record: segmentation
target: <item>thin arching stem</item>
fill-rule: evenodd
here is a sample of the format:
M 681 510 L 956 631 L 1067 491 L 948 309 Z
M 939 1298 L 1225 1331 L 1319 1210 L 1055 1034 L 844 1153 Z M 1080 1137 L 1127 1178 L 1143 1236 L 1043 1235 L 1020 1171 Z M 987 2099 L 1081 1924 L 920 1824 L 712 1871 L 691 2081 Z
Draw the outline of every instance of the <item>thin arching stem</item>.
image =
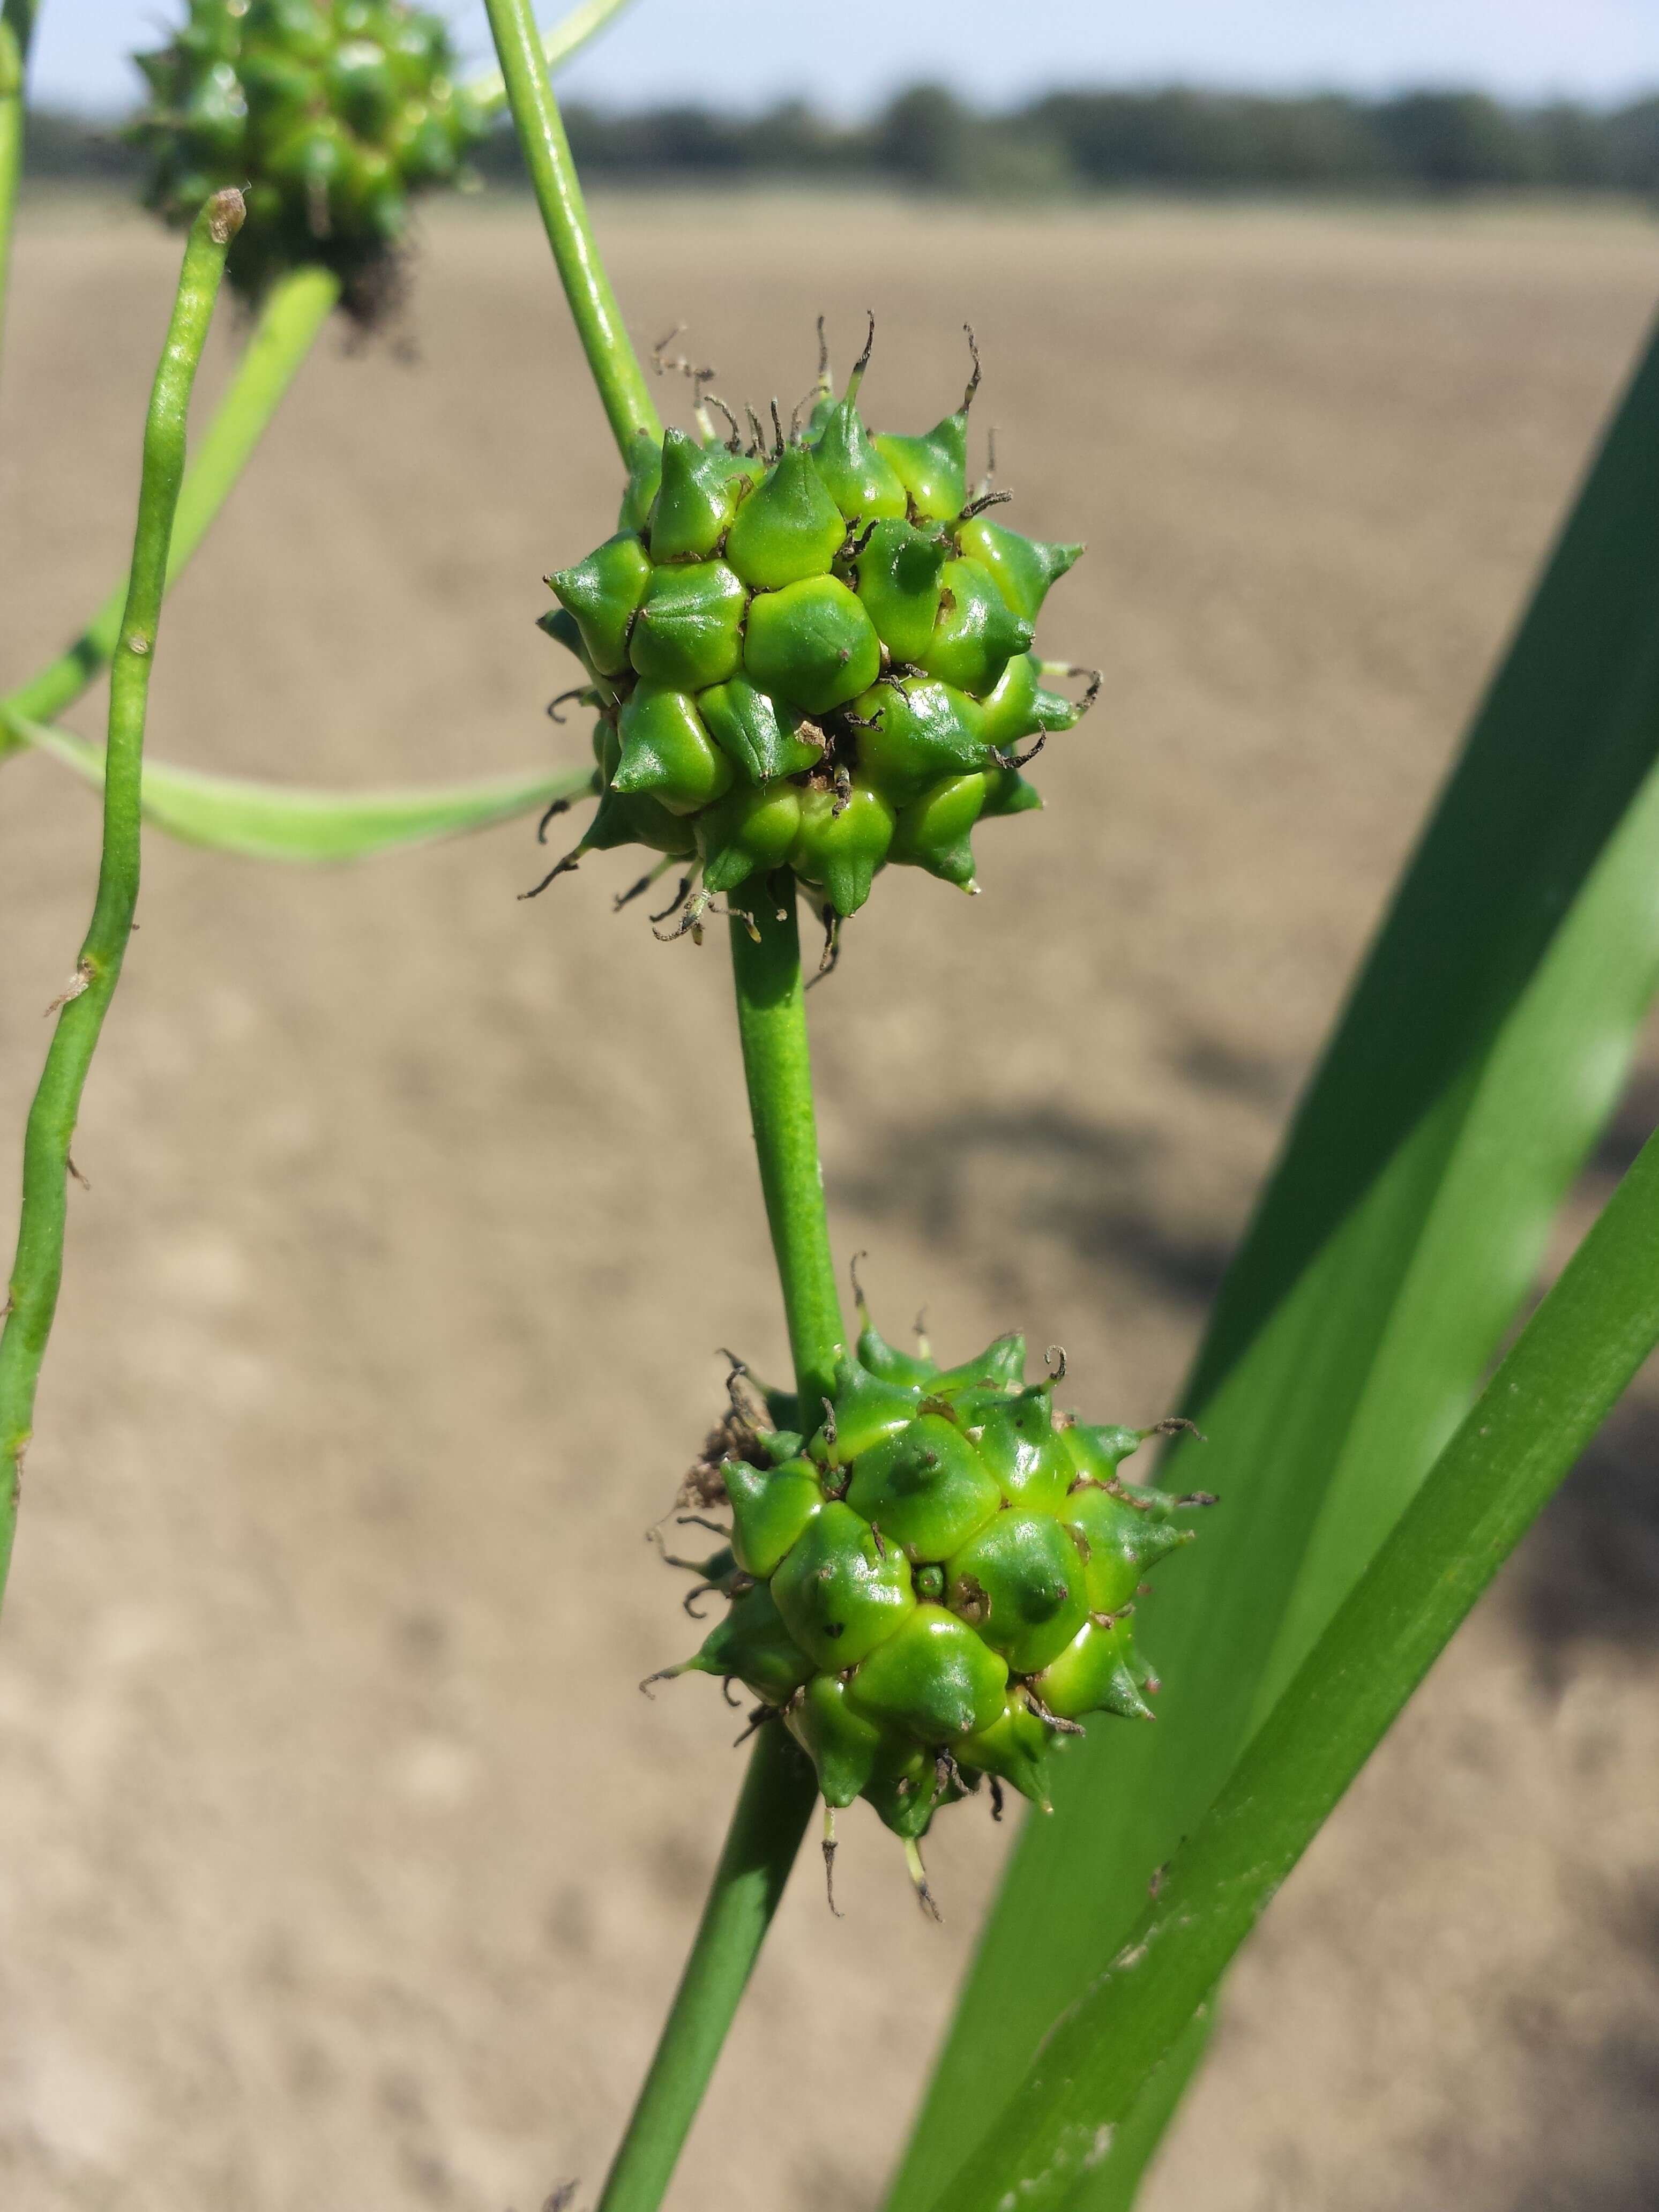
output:
M 656 2212 L 712 2074 L 817 1800 L 814 1770 L 775 1719 L 762 1728 L 694 1944 L 651 2068 L 600 2200 L 599 2212 Z M 760 1172 L 786 1309 L 804 1426 L 816 1425 L 812 1410 L 832 1389 L 835 1360 L 845 1340 L 825 1218 L 806 1031 L 793 878 L 787 873 L 773 878 L 752 903 L 755 937 L 741 915 L 731 926 L 739 1033 Z
M 139 884 L 142 761 L 149 675 L 155 656 L 171 534 L 184 472 L 190 396 L 217 296 L 228 246 L 244 218 L 240 194 L 228 190 L 210 199 L 189 234 L 176 300 L 149 404 L 129 588 L 112 665 L 107 736 L 101 859 L 94 910 L 61 1009 L 26 1129 L 19 1235 L 0 1340 L 0 1595 L 9 1562 L 22 1458 L 32 1432 L 35 1393 L 61 1283 L 70 1147 L 85 1081 L 130 939 Z
M 617 447 L 626 459 L 640 431 L 660 438 L 661 424 L 600 257 L 551 84 L 530 0 L 485 0 L 516 132 L 573 317 Z

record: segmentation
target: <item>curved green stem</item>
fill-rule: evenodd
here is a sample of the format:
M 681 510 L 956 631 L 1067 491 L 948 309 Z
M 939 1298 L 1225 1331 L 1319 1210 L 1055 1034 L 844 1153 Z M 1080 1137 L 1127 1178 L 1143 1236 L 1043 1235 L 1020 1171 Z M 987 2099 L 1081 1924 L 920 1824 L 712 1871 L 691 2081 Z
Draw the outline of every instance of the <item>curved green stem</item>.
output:
M 112 667 L 107 737 L 102 849 L 94 912 L 58 1018 L 26 1130 L 19 1235 L 0 1342 L 0 1596 L 9 1562 L 22 1458 L 31 1434 L 36 1387 L 56 1308 L 62 1272 L 70 1150 L 88 1072 L 130 938 L 139 884 L 142 763 L 148 691 L 165 586 L 169 544 L 185 465 L 188 405 L 230 243 L 244 216 L 240 195 L 232 191 L 215 194 L 198 216 L 189 235 L 171 322 L 154 384 L 147 420 L 131 579 Z
M 171 589 L 197 550 L 268 425 L 339 297 L 339 280 L 325 268 L 307 265 L 280 279 L 267 298 L 228 387 L 197 447 L 179 497 L 165 582 Z M 49 722 L 76 698 L 107 665 L 119 634 L 127 586 L 112 591 L 85 630 L 58 658 L 3 699 L 4 708 L 32 720 Z M 0 752 L 18 747 L 22 740 L 0 726 Z
M 662 428 L 603 265 L 549 76 L 530 0 L 485 0 L 513 119 L 573 318 L 617 443 L 625 459 L 640 431 L 659 439 Z
M 548 71 L 555 73 L 629 3 L 631 0 L 585 0 L 540 38 L 541 52 Z M 485 116 L 494 115 L 507 104 L 506 77 L 498 70 L 471 80 L 463 89 Z
M 775 1718 L 763 1726 L 690 1957 L 652 2065 L 601 2197 L 598 2212 L 657 2212 L 715 2064 L 818 1798 L 813 1768 Z M 832 1391 L 835 1364 L 845 1340 L 825 1218 L 805 1014 L 794 878 L 787 873 L 771 878 L 754 903 L 753 926 L 734 914 L 731 933 L 739 1033 L 762 1183 L 783 1294 L 798 1389 L 805 1409 Z

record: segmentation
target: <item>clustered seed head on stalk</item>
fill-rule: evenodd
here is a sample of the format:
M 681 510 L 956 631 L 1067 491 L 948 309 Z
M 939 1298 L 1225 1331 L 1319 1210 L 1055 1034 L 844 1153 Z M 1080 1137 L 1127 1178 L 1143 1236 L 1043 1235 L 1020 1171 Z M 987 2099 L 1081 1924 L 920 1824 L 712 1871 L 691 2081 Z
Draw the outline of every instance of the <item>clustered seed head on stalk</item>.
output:
M 1187 1423 L 1143 1430 L 1084 1425 L 1054 1405 L 1064 1355 L 1043 1381 L 1026 1384 L 1024 1339 L 1006 1335 L 967 1364 L 942 1371 L 922 1346 L 913 1357 L 878 1334 L 861 1301 L 856 1357 L 841 1358 L 821 1425 L 804 1434 L 797 1401 L 770 1392 L 751 1405 L 735 1366 L 731 1416 L 688 1485 L 684 1504 L 730 1509 L 729 1546 L 693 1569 L 731 1607 L 695 1656 L 651 1680 L 696 1671 L 740 1682 L 760 1700 L 756 1724 L 779 1717 L 812 1759 L 826 1809 L 825 1855 L 834 1854 L 836 1811 L 863 1796 L 901 1839 L 924 1904 L 933 1909 L 916 1847 L 937 1809 L 989 1782 L 995 1812 L 1005 1782 L 1047 1810 L 1048 1754 L 1091 1713 L 1150 1719 L 1158 1682 L 1134 1645 L 1133 1615 L 1145 1571 L 1193 1534 L 1177 1516 L 1212 1499 L 1202 1492 L 1176 1499 L 1122 1481 L 1118 1468 L 1147 1437 Z
M 465 152 L 483 136 L 484 123 L 472 98 L 452 82 L 449 36 L 441 18 L 392 0 L 189 0 L 188 20 L 166 47 L 136 58 L 152 97 L 130 131 L 149 160 L 145 203 L 173 225 L 185 224 L 212 191 L 230 184 L 245 189 L 248 221 L 227 273 L 243 295 L 257 298 L 281 275 L 303 263 L 322 264 L 339 276 L 347 308 L 368 319 L 395 286 L 398 252 L 406 232 L 410 194 L 464 179 Z
M 586 852 L 641 843 L 700 878 L 681 927 L 694 928 L 712 899 L 787 866 L 805 888 L 828 932 L 866 903 L 875 873 L 889 862 L 916 866 L 969 892 L 976 889 L 970 834 L 977 821 L 1042 804 L 1020 771 L 1048 732 L 1070 727 L 1094 697 L 1097 677 L 1081 704 L 1046 688 L 1032 639 L 1043 597 L 1082 549 L 1030 540 L 988 518 L 1007 493 L 967 487 L 967 425 L 980 364 L 958 409 L 923 435 L 871 434 L 857 408 L 869 343 L 838 400 L 824 364 L 807 421 L 785 428 L 774 403 L 769 432 L 749 410 L 750 435 L 720 439 L 700 398 L 698 439 L 676 430 L 636 441 L 617 533 L 580 562 L 547 579 L 560 603 L 542 626 L 580 658 L 588 679 L 576 696 L 598 708 L 599 809 L 586 836 L 552 874 L 565 872 Z

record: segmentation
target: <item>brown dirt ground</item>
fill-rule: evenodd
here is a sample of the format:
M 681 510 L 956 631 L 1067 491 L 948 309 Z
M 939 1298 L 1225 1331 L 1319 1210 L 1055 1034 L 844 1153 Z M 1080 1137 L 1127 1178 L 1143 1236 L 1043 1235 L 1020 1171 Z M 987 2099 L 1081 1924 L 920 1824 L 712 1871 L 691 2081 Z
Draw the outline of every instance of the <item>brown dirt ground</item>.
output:
M 599 2177 L 678 1967 L 738 1772 L 716 1688 L 694 1680 L 647 1705 L 634 1683 L 687 1644 L 675 1589 L 641 1542 L 720 1395 L 719 1343 L 781 1362 L 720 948 L 664 947 L 609 906 L 625 856 L 520 905 L 538 858 L 526 826 L 349 873 L 292 874 L 152 844 L 138 938 L 83 1115 L 69 1272 L 0 1652 L 0 2198 L 20 2212 L 527 2211 L 561 2176 Z M 790 199 L 605 205 L 621 297 L 647 337 L 684 318 L 734 395 L 805 387 L 820 308 L 847 349 L 867 302 L 881 317 L 871 402 L 892 422 L 931 421 L 962 379 L 963 317 L 978 325 L 1004 469 L 1028 527 L 1091 542 L 1047 635 L 1109 672 L 1097 716 L 1041 765 L 1049 812 L 986 832 L 979 902 L 910 875 L 886 879 L 814 1013 L 832 1211 L 888 1316 L 930 1304 L 935 1340 L 960 1352 L 1012 1322 L 1067 1346 L 1080 1394 L 1113 1418 L 1164 1413 L 1290 1103 L 1643 329 L 1659 278 L 1654 231 L 1632 217 L 1139 210 L 983 215 Z M 1294 1880 L 1237 1978 L 1217 2056 L 1149 2194 L 1153 2211 L 1630 2212 L 1659 2201 L 1659 1395 L 1626 1408 Z M 273 776 L 364 782 L 514 765 L 582 742 L 540 718 L 567 672 L 532 629 L 543 573 L 606 527 L 616 473 L 529 209 L 481 207 L 433 223 L 409 324 L 417 358 L 325 343 L 170 614 L 155 684 L 157 753 Z M 682 2212 L 850 2212 L 872 2206 L 998 1866 L 1003 1839 L 971 1808 L 940 1823 L 933 1860 L 951 1923 L 927 1927 L 873 1820 L 848 1820 L 840 1923 L 810 1874 L 791 1893 L 676 2189 Z M 43 206 L 23 231 L 0 422 L 5 681 L 70 631 L 111 575 L 129 530 L 139 420 L 177 250 L 134 221 Z M 0 1128 L 15 1133 L 89 897 L 96 817 L 52 766 L 8 763 L 0 833 Z M 1606 1148 L 1599 1186 L 1653 1116 L 1650 1079 Z

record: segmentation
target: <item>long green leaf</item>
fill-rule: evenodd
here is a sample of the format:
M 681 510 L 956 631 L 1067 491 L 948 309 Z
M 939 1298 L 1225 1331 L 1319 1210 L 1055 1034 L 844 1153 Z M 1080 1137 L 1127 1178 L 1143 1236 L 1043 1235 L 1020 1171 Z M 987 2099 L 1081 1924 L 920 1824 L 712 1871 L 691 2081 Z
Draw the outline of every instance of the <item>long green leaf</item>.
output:
M 1618 1095 L 1632 1038 L 1656 988 L 1656 900 L 1659 896 L 1659 774 L 1643 787 L 1527 992 L 1495 1043 L 1348 1431 L 1334 1456 L 1328 1490 L 1254 1707 L 1263 1717 L 1453 1429 L 1537 1267 L 1555 1205 Z M 1127 2128 L 1079 2202 L 1093 2212 L 1126 2212 L 1162 2127 L 1140 2136 Z
M 1610 1108 L 1659 967 L 1659 346 L 1639 367 L 1529 611 L 1405 878 L 1225 1285 L 1182 1408 L 1210 1435 L 1203 1480 L 1225 1500 L 1200 1542 L 1170 1566 L 1148 1626 L 1166 1685 L 1156 1730 L 1096 1729 L 1062 1775 L 1054 1818 L 1027 1823 L 890 2203 L 896 2212 L 925 2206 L 1059 2014 L 1120 1946 L 1141 1906 L 1148 1876 L 1194 1829 L 1230 1772 L 1264 1705 L 1324 1625 L 1462 1413 L 1535 1269 L 1553 1211 Z M 1073 2204 L 1097 2212 L 1128 2201 L 1109 2157 L 1078 2186 Z M 1183 1444 L 1164 1471 L 1179 1483 L 1194 1472 Z
M 933 2212 L 1055 2212 L 1109 2154 L 1112 2137 L 1234 1954 L 1452 1635 L 1593 1437 L 1659 1339 L 1659 1137 L 1650 1142 L 1443 1452 L 1417 1496 L 1295 1676 L 1109 1966 L 1055 2028 L 1007 2108 L 965 2159 Z
M 303 863 L 339 862 L 478 829 L 592 794 L 592 771 L 582 769 L 518 774 L 452 786 L 341 793 L 223 776 L 145 761 L 142 780 L 144 818 L 182 841 L 252 858 Z M 65 763 L 94 787 L 102 787 L 104 749 L 76 735 L 11 715 L 6 720 L 28 743 Z

